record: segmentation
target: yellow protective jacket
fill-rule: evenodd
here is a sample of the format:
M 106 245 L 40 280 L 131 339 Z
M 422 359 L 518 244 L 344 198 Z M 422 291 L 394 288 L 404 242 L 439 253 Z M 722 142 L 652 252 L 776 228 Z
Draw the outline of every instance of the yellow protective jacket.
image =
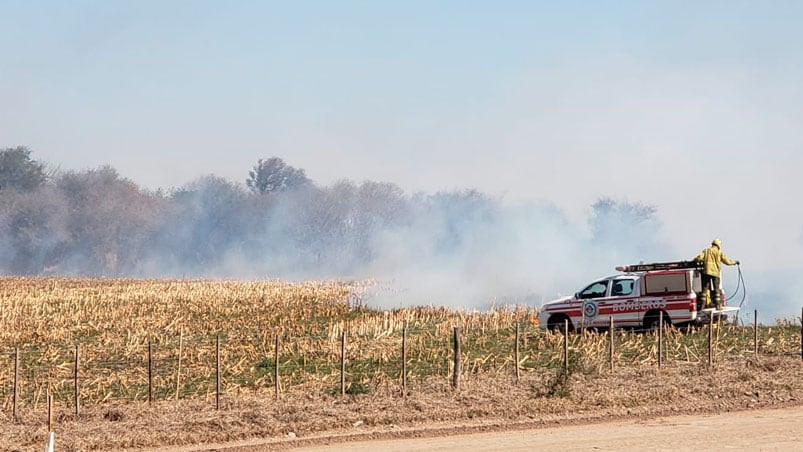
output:
M 703 270 L 705 274 L 716 277 L 720 277 L 721 273 L 721 264 L 723 263 L 727 265 L 736 265 L 736 261 L 730 259 L 722 252 L 718 246 L 712 244 L 712 246 L 703 250 L 700 254 L 695 257 L 695 261 L 700 261 L 704 262 L 704 268 Z

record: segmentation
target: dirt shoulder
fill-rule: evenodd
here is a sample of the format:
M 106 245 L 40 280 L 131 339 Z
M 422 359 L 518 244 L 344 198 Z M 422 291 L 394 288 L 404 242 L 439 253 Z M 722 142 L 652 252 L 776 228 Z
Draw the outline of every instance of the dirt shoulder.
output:
M 356 433 L 331 433 L 303 438 L 286 438 L 256 439 L 198 446 L 161 448 L 160 452 L 218 451 L 237 452 L 253 452 L 265 450 L 288 450 L 310 452 L 346 450 L 357 452 L 380 450 L 390 452 L 439 450 L 444 451 L 487 450 L 526 451 L 552 448 L 564 451 L 608 450 L 612 451 L 639 450 L 756 450 L 797 451 L 803 438 L 800 426 L 803 421 L 803 410 L 799 405 L 785 408 L 751 409 L 724 413 L 649 417 L 630 417 L 622 419 L 603 419 L 544 425 L 536 422 L 453 424 L 444 423 L 412 429 L 401 429 Z
M 508 375 L 467 374 L 460 391 L 452 391 L 446 378 L 411 385 L 409 393 L 402 399 L 395 387 L 378 385 L 369 394 L 343 397 L 320 394 L 286 394 L 278 401 L 268 394 L 226 394 L 219 412 L 209 400 L 192 400 L 176 402 L 113 404 L 84 407 L 80 418 L 70 415 L 68 406 L 56 410 L 56 440 L 60 450 L 153 450 L 170 451 L 283 449 L 349 442 L 349 449 L 366 439 L 425 438 L 464 433 L 539 430 L 555 427 L 582 426 L 586 429 L 601 423 L 680 422 L 659 420 L 667 416 L 691 416 L 678 425 L 690 425 L 722 413 L 743 413 L 746 417 L 765 409 L 803 406 L 803 364 L 798 356 L 733 359 L 710 369 L 703 365 L 679 363 L 663 366 L 637 366 L 612 370 L 585 370 L 561 379 L 555 372 L 527 373 L 518 384 Z M 11 421 L 5 411 L 0 417 L 0 450 L 42 450 L 46 434 L 46 412 L 39 411 L 25 410 L 18 421 Z M 576 440 L 587 439 L 583 429 L 575 431 Z M 748 420 L 743 428 L 756 422 Z
M 707 415 L 687 415 L 662 417 L 647 419 L 636 418 L 598 423 L 497 432 L 424 437 L 404 439 L 387 439 L 342 443 L 333 443 L 302 447 L 295 450 L 307 452 L 321 452 L 347 449 L 354 452 L 381 450 L 386 452 L 419 451 L 432 451 L 498 450 L 513 451 L 548 450 L 577 451 L 595 450 L 599 451 L 646 450 L 668 451 L 681 450 L 756 450 L 795 451 L 800 450 L 800 441 L 803 435 L 799 428 L 803 420 L 803 410 L 798 407 L 781 409 L 744 411 Z

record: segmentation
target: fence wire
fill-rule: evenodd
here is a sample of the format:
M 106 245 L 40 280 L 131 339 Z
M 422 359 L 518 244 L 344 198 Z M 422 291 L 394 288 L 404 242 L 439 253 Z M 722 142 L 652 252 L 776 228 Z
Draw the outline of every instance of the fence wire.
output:
M 273 393 L 278 385 L 280 392 L 338 392 L 364 393 L 380 386 L 398 385 L 401 378 L 402 331 L 395 329 L 382 332 L 345 332 L 345 355 L 341 355 L 341 334 L 292 336 L 279 334 L 278 365 L 275 336 L 268 333 L 249 336 L 223 332 L 219 333 L 156 338 L 148 347 L 148 343 L 128 343 L 123 337 L 118 343 L 22 344 L 18 346 L 18 367 L 14 347 L 0 347 L 0 394 L 4 409 L 9 409 L 13 397 L 15 368 L 18 407 L 38 409 L 46 403 L 46 393 L 49 388 L 57 404 L 74 405 L 76 381 L 81 404 L 115 401 L 147 401 L 150 394 L 156 400 L 209 397 L 216 393 L 218 366 L 222 394 Z M 535 372 L 559 368 L 564 365 L 564 339 L 572 360 L 583 359 L 586 364 L 603 368 L 610 366 L 610 332 L 585 331 L 567 336 L 542 331 L 528 322 L 521 322 L 518 365 L 521 372 Z M 514 355 L 516 325 L 460 330 L 461 352 L 461 378 L 468 379 L 475 374 L 513 375 L 516 364 Z M 408 329 L 406 337 L 406 381 L 411 385 L 424 383 L 434 378 L 448 379 L 453 372 L 454 351 L 451 334 L 414 324 Z M 615 329 L 613 361 L 616 366 L 655 365 L 659 354 L 657 334 Z M 708 328 L 687 331 L 667 329 L 663 337 L 661 356 L 665 362 L 705 362 L 709 357 Z M 753 327 L 719 325 L 712 332 L 715 362 L 751 354 L 755 348 Z M 773 355 L 801 354 L 801 333 L 799 325 L 782 325 L 758 328 L 758 353 Z M 345 388 L 340 388 L 341 358 L 345 363 Z M 76 379 L 76 346 L 78 351 L 78 374 Z M 216 345 L 220 340 L 220 360 Z

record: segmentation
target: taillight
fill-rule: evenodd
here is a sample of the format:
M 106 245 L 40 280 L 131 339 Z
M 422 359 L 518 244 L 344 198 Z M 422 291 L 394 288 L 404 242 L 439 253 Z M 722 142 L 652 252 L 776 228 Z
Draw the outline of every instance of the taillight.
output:
M 695 293 L 693 293 L 690 299 L 690 304 L 689 308 L 690 312 L 692 312 L 696 311 L 697 307 L 697 294 Z

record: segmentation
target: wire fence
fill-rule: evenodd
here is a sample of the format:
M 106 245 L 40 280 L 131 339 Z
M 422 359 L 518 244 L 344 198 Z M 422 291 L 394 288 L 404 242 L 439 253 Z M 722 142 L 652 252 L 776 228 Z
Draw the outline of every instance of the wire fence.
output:
M 748 356 L 799 354 L 803 360 L 803 327 L 790 321 L 774 327 L 711 325 L 685 331 L 669 328 L 648 333 L 630 330 L 588 331 L 566 335 L 544 331 L 527 321 L 494 328 L 457 328 L 450 335 L 421 322 L 382 331 L 363 332 L 334 328 L 329 335 L 285 335 L 268 332 L 247 336 L 232 332 L 181 334 L 177 337 L 158 336 L 147 342 L 132 341 L 122 334 L 116 342 L 95 342 L 88 340 L 75 344 L 24 344 L 0 347 L 0 400 L 5 411 L 37 410 L 47 403 L 47 391 L 53 395 L 54 403 L 75 408 L 112 401 L 139 402 L 203 397 L 219 405 L 220 397 L 234 397 L 245 392 L 277 396 L 287 393 L 327 392 L 333 394 L 357 394 L 370 392 L 379 387 L 399 387 L 400 393 L 415 390 L 415 386 L 435 379 L 452 380 L 453 387 L 479 373 L 515 378 L 525 372 L 568 370 L 569 362 L 578 360 L 601 369 L 615 366 L 660 365 L 682 362 L 715 365 L 721 361 Z

